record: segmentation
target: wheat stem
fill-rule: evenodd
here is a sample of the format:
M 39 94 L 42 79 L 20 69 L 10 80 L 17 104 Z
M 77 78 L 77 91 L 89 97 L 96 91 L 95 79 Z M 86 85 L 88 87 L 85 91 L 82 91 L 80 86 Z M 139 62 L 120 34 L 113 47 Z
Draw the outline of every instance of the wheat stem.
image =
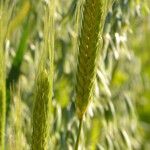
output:
M 75 146 L 75 150 L 78 150 L 80 137 L 82 126 L 83 121 L 82 117 L 79 121 L 79 125 L 78 134 Z
M 4 21 L 4 17 L 3 12 L 4 14 L 3 6 L 3 2 L 0 2 L 0 150 L 4 150 L 5 136 L 5 130 L 6 114 L 6 95 L 5 78 L 5 61 L 4 44 L 5 34 Z

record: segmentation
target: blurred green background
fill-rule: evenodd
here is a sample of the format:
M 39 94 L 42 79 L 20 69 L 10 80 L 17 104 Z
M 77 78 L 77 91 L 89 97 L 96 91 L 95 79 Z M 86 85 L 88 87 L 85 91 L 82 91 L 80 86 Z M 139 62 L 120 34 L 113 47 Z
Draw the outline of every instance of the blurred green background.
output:
M 81 135 L 80 150 L 150 150 L 150 57 L 150 4 L 150 0 L 116 0 L 107 15 L 103 34 L 104 44 L 100 56 L 96 82 L 94 96 L 84 119 L 83 128 Z M 6 65 L 7 117 L 6 122 L 6 150 L 30 150 L 32 129 L 32 110 L 34 95 L 34 88 L 36 73 L 38 69 L 38 64 L 40 57 L 44 36 L 43 31 L 46 0 L 41 1 L 27 0 L 21 0 L 7 1 L 1 16 L 3 23 L 2 29 L 5 39 L 3 45 L 5 51 L 6 59 L 5 63 Z M 80 10 L 79 4 L 80 0 L 56 0 L 55 23 L 55 49 L 54 47 L 55 59 L 54 65 L 55 67 L 54 78 L 53 101 L 52 99 L 53 108 L 52 119 L 50 123 L 51 128 L 49 146 L 49 150 L 73 150 L 77 136 L 78 122 L 74 103 L 75 99 L 75 87 L 76 79 L 75 79 L 77 60 L 77 45 L 78 33 L 77 10 Z

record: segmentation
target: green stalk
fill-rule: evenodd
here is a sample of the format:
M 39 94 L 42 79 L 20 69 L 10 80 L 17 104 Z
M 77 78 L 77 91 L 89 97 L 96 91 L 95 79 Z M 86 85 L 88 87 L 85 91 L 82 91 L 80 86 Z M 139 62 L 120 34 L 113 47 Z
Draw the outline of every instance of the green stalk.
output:
M 6 95 L 5 78 L 5 62 L 4 45 L 5 33 L 6 29 L 5 31 L 5 26 L 3 25 L 5 25 L 4 21 L 5 21 L 4 15 L 3 12 L 4 14 L 3 6 L 3 2 L 4 1 L 0 2 L 0 17 L 1 15 L 0 20 L 0 150 L 4 150 L 5 136 L 5 130 L 6 114 Z
M 75 150 L 78 150 L 79 145 L 80 137 L 82 126 L 83 119 L 80 119 L 79 123 L 79 127 L 77 139 L 75 146 Z
M 6 113 L 6 95 L 5 91 L 6 93 L 5 82 L 5 69 L 4 65 L 5 67 L 4 62 L 5 62 L 4 59 L 3 47 L 2 46 L 1 39 L 0 41 L 0 150 L 4 150 L 5 133 L 5 129 Z M 1 35 L 0 37 L 1 38 Z

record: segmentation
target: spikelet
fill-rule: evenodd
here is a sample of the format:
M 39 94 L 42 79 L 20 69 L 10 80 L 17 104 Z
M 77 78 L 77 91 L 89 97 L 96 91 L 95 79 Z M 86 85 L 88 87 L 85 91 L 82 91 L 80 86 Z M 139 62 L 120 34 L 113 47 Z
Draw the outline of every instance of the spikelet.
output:
M 81 28 L 81 33 L 79 41 L 79 46 L 78 63 L 77 72 L 76 79 L 77 77 L 76 94 L 76 104 L 77 112 L 79 119 L 81 119 L 86 110 L 89 103 L 92 98 L 93 88 L 96 75 L 97 62 L 97 58 L 99 53 L 100 47 L 102 46 L 102 42 L 101 37 L 106 14 L 106 11 L 108 7 L 108 2 L 109 4 L 110 0 L 85 0 L 83 12 L 83 16 Z
M 33 126 L 32 143 L 32 150 L 45 150 L 47 149 L 48 141 L 50 126 L 50 100 L 49 93 L 50 89 L 49 82 L 48 74 L 47 74 L 46 70 L 43 70 L 38 73 L 38 75 L 35 90 L 35 100 L 33 112 Z

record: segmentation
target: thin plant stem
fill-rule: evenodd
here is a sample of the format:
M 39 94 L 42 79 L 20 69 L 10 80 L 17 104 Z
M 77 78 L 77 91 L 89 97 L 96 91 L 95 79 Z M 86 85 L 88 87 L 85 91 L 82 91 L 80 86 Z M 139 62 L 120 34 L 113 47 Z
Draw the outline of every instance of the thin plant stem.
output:
M 79 125 L 78 134 L 75 146 L 75 150 L 78 150 L 79 144 L 80 136 L 82 125 L 83 120 L 82 117 L 79 121 Z

